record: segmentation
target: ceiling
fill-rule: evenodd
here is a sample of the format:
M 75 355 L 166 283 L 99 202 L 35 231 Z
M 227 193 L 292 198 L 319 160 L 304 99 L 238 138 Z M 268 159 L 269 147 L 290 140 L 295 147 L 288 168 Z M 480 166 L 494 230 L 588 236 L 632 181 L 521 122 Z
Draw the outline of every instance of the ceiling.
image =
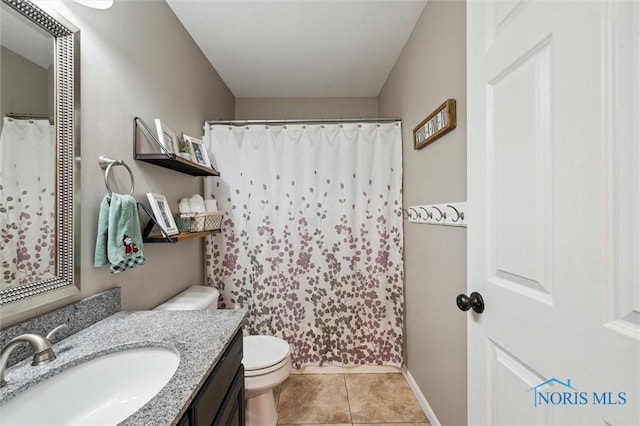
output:
M 2 3 L 0 6 L 0 39 L 1 45 L 47 70 L 54 60 L 53 49 L 54 41 L 51 35 L 30 22 L 28 22 L 19 15 L 10 7 Z
M 424 7 L 427 0 L 167 0 L 168 4 L 236 97 L 374 97 L 378 95 Z

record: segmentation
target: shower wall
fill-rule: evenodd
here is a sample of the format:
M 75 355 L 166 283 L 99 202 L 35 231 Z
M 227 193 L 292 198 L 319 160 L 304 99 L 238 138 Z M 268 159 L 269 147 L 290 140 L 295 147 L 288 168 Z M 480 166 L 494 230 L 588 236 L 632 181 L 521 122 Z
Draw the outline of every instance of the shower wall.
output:
M 4 117 L 8 113 L 27 113 L 49 115 L 53 105 L 52 68 L 46 69 L 1 45 L 0 50 L 0 92 L 2 96 L 0 100 L 0 117 Z

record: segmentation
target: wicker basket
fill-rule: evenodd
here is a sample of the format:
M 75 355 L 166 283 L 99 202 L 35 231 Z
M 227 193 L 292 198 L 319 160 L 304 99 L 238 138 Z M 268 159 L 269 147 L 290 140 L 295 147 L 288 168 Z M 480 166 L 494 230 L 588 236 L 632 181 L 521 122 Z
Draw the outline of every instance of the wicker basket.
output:
M 176 219 L 177 226 L 180 232 L 200 232 L 218 230 L 221 228 L 222 218 L 225 213 L 220 211 L 218 212 L 194 213 L 183 213 Z

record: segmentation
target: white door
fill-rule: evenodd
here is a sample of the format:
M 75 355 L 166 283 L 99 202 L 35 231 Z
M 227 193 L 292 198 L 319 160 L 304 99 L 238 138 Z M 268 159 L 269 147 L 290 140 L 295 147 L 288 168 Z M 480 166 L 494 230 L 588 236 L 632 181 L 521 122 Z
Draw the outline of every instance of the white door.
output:
M 639 12 L 638 1 L 606 1 L 469 0 L 467 8 L 468 171 L 468 292 L 480 292 L 486 307 L 482 314 L 468 312 L 468 419 L 470 424 L 511 425 L 537 424 L 614 425 L 640 424 L 639 359 L 640 331 L 639 252 L 639 149 Z

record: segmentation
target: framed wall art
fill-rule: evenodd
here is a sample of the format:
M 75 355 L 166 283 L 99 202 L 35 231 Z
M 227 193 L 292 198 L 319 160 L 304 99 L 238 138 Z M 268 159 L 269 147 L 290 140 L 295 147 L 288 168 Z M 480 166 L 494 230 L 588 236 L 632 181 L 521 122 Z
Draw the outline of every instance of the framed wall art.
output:
M 414 149 L 420 149 L 424 147 L 455 128 L 456 126 L 456 99 L 448 99 L 437 108 L 426 118 L 415 127 L 413 131 L 414 143 Z

